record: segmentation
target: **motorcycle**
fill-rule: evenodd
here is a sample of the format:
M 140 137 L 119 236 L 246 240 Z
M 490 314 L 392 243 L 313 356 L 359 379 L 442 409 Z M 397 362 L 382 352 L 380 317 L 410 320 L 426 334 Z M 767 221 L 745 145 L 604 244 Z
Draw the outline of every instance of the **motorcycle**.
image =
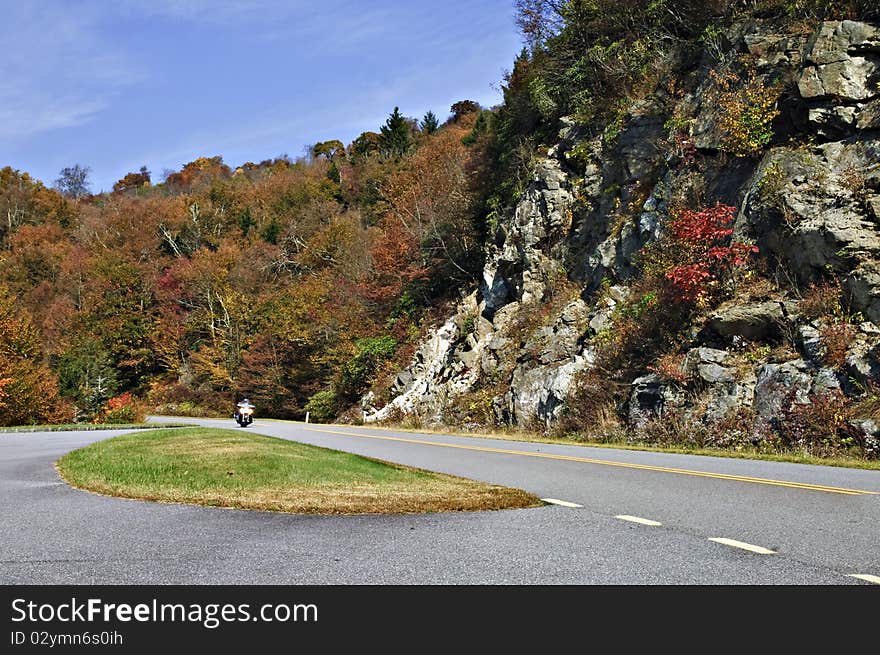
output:
M 233 416 L 233 417 L 240 427 L 246 427 L 253 422 L 253 415 L 255 407 L 246 398 L 245 400 L 237 404 L 237 408 Z

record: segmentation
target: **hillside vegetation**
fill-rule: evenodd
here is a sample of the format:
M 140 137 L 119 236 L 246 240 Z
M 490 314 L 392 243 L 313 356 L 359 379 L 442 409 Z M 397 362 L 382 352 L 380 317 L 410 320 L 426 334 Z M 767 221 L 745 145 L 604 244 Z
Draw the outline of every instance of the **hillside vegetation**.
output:
M 463 284 L 472 284 L 480 265 L 479 225 L 469 171 L 480 164 L 482 148 L 461 143 L 476 122 L 476 103 L 463 103 L 442 125 L 407 120 L 395 110 L 378 133 L 366 132 L 346 148 L 337 140 L 315 144 L 311 156 L 294 161 L 284 157 L 230 169 L 220 157 L 200 158 L 153 185 L 146 169 L 122 177 L 111 193 L 78 197 L 48 187 L 10 166 L 0 170 L 0 211 L 6 219 L 0 227 L 0 327 L 5 357 L 0 364 L 0 420 L 7 424 L 60 420 L 113 421 L 151 409 L 186 414 L 227 414 L 236 399 L 248 394 L 263 416 L 300 419 L 308 408 L 318 421 L 334 418 L 358 400 L 373 376 L 416 338 L 421 320 Z

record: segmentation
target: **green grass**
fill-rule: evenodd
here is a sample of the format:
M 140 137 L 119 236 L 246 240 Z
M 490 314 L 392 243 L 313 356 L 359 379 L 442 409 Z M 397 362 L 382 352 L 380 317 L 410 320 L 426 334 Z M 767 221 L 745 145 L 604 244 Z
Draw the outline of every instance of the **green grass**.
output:
M 880 460 L 868 460 L 855 457 L 846 457 L 840 456 L 823 458 L 805 453 L 792 451 L 788 452 L 769 453 L 756 450 L 737 450 L 680 445 L 676 446 L 669 445 L 663 446 L 625 441 L 605 441 L 582 438 L 550 437 L 515 427 L 490 429 L 478 432 L 456 431 L 453 426 L 437 427 L 414 427 L 405 425 L 383 424 L 369 424 L 361 426 L 353 424 L 310 423 L 315 426 L 354 428 L 362 427 L 369 430 L 395 431 L 411 433 L 433 434 L 551 444 L 625 450 L 710 456 L 717 457 L 771 461 L 871 470 L 880 470 Z M 284 423 L 294 422 L 299 423 L 304 422 L 265 418 L 260 417 L 261 421 Z M 153 428 L 159 424 L 150 424 Z
M 400 513 L 488 510 L 540 506 L 542 501 L 524 491 L 401 466 L 328 449 L 231 429 L 190 428 L 170 430 L 164 429 L 132 433 L 105 440 L 68 453 L 56 463 L 61 477 L 74 487 L 112 496 L 245 509 L 324 514 Z
M 16 433 L 27 432 L 77 431 L 109 430 L 128 429 L 156 429 L 161 424 L 151 423 L 111 423 L 103 424 L 81 423 L 72 423 L 68 424 L 54 424 L 34 425 L 12 426 L 0 427 L 0 434 L 8 432 Z M 160 427 L 187 427 L 193 424 L 182 423 L 163 423 Z

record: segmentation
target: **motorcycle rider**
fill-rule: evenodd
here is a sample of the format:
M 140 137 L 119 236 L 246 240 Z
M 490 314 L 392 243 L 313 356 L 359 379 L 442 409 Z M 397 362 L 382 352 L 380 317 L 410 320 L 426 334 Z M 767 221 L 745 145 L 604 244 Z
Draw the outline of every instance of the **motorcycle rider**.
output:
M 246 412 L 252 414 L 252 411 L 255 407 L 255 405 L 251 404 L 248 398 L 246 396 L 241 402 L 237 403 L 236 407 L 237 407 L 236 411 L 232 417 L 238 421 L 240 415 L 243 414 L 242 410 L 250 409 L 251 412 Z

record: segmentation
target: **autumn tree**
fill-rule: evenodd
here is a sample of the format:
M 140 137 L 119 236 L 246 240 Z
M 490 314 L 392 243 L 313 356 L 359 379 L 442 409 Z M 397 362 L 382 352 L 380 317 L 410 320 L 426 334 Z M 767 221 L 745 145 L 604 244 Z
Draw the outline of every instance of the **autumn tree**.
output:
M 17 302 L 4 288 L 0 287 L 0 425 L 15 425 L 62 422 L 71 419 L 72 411 L 59 396 L 57 379 L 43 361 L 39 333 L 33 325 L 29 315 L 19 307 Z
M 34 195 L 39 183 L 26 174 L 7 166 L 0 170 L 0 242 L 4 241 L 20 225 L 36 222 Z
M 17 295 L 22 306 L 32 313 L 36 319 L 44 310 L 46 287 L 52 288 L 59 282 L 62 261 L 68 256 L 71 249 L 68 236 L 57 223 L 43 223 L 35 225 L 22 225 L 9 239 L 9 249 L 0 265 L 0 276 L 10 292 Z
M 54 186 L 63 196 L 75 199 L 79 199 L 90 194 L 90 190 L 89 175 L 91 171 L 90 167 L 84 167 L 76 164 L 73 166 L 64 168 L 60 171 L 59 176 L 54 182 Z
M 698 211 L 685 210 L 669 224 L 669 234 L 664 245 L 670 252 L 674 252 L 678 260 L 665 273 L 665 278 L 671 283 L 670 294 L 675 301 L 706 305 L 711 298 L 718 296 L 722 283 L 741 271 L 749 262 L 751 255 L 758 252 L 757 246 L 732 238 L 736 208 L 716 202 L 715 206 L 702 209 Z
M 463 117 L 477 112 L 480 110 L 480 106 L 477 102 L 470 100 L 463 100 L 455 103 L 451 106 L 452 118 L 453 121 L 458 121 Z
M 412 280 L 434 278 L 437 289 L 448 289 L 473 281 L 480 264 L 481 243 L 474 225 L 474 202 L 466 172 L 470 153 L 461 140 L 473 127 L 475 115 L 471 114 L 468 118 L 439 132 L 407 160 L 407 166 L 390 176 L 383 188 L 384 198 L 390 208 L 384 224 L 386 234 L 376 242 L 376 249 L 388 248 L 396 259 L 395 270 Z M 381 263 L 384 253 L 375 251 L 374 259 Z M 414 260 L 406 251 L 414 248 L 418 255 Z
M 222 156 L 200 157 L 184 165 L 179 172 L 173 172 L 167 175 L 164 182 L 168 189 L 174 192 L 186 192 L 209 185 L 214 181 L 231 177 L 232 171 L 223 161 Z
M 567 0 L 515 0 L 514 4 L 515 10 L 515 22 L 526 42 L 532 50 L 537 50 L 550 36 L 558 33 L 564 25 L 564 10 Z
M 314 157 L 318 157 L 322 156 L 329 160 L 333 160 L 338 156 L 345 156 L 345 146 L 340 140 L 330 140 L 317 143 L 312 147 L 311 152 Z
M 352 141 L 350 147 L 350 151 L 355 157 L 364 158 L 379 152 L 381 135 L 375 132 L 365 131 Z
M 146 166 L 142 166 L 138 172 L 131 172 L 126 175 L 115 183 L 113 187 L 114 192 L 122 193 L 128 191 L 135 191 L 149 186 L 151 182 L 151 175 Z

